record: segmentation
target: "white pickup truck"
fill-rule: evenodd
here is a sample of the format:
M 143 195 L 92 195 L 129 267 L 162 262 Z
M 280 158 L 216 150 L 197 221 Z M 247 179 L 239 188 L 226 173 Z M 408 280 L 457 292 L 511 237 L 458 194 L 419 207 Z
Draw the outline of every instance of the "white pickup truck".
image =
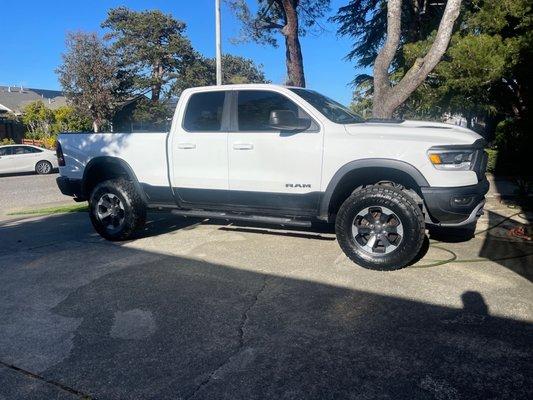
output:
M 313 221 L 334 222 L 339 245 L 348 257 L 363 267 L 382 270 L 398 269 L 409 264 L 421 249 L 427 224 L 455 227 L 475 224 L 477 217 L 481 214 L 488 185 L 485 175 L 487 158 L 483 139 L 471 130 L 441 123 L 406 121 L 365 121 L 340 104 L 312 90 L 284 86 L 252 84 L 193 88 L 184 91 L 179 99 L 170 132 L 164 133 L 63 134 L 59 136 L 57 149 L 60 176 L 57 181 L 62 193 L 90 203 L 90 218 L 97 232 L 108 240 L 125 240 L 144 225 L 147 209 L 170 209 L 178 215 L 310 227 Z

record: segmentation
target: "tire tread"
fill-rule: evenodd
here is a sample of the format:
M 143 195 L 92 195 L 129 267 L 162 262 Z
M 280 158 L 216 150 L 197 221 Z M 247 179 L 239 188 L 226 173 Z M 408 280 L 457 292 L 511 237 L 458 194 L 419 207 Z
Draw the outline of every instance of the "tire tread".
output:
M 99 234 L 105 238 L 112 241 L 119 241 L 126 240 L 132 237 L 134 233 L 144 226 L 146 219 L 146 207 L 140 195 L 132 182 L 123 178 L 117 178 L 104 181 L 95 186 L 91 195 L 90 206 L 91 220 L 93 225 Z M 130 211 L 127 217 L 124 229 L 115 235 L 111 235 L 104 229 L 100 226 L 93 214 L 92 205 L 95 201 L 94 197 L 97 192 L 104 187 L 110 187 L 118 192 L 124 197 L 126 202 L 129 206 Z
M 383 185 L 372 185 L 354 191 L 340 207 L 335 223 L 337 238 L 340 246 L 344 253 L 355 263 L 368 269 L 381 270 L 394 270 L 402 268 L 411 262 L 416 257 L 422 246 L 425 234 L 425 225 L 423 213 L 413 198 L 397 187 Z M 400 207 L 405 213 L 411 217 L 412 227 L 406 236 L 406 226 L 404 222 L 404 241 L 408 238 L 414 239 L 414 243 L 401 245 L 394 253 L 370 260 L 370 257 L 363 257 L 355 245 L 351 243 L 351 232 L 346 232 L 346 227 L 352 225 L 353 211 L 361 203 L 374 198 L 380 198 L 380 205 L 390 208 Z

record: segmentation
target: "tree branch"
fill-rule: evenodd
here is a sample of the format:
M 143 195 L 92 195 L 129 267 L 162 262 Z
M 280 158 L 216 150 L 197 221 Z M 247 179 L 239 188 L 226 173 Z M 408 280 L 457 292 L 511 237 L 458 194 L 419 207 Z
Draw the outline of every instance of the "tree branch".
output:
M 414 64 L 407 72 L 397 85 L 391 88 L 388 71 L 392 62 L 400 41 L 401 25 L 401 8 L 402 0 L 389 0 L 387 12 L 387 37 L 384 45 L 376 59 L 374 67 L 374 84 L 375 88 L 374 107 L 374 117 L 381 118 L 390 118 L 395 109 L 405 102 L 410 95 L 422 84 L 429 74 L 436 66 L 444 54 L 450 42 L 454 24 L 459 14 L 461 6 L 461 0 L 448 0 L 433 44 L 425 56 L 416 60 Z
M 461 4 L 461 0 L 448 0 L 434 41 L 426 56 L 417 60 L 394 89 L 399 95 L 396 101 L 399 105 L 405 101 L 409 96 L 426 78 L 439 62 L 446 51 L 450 41 L 455 21 L 459 15 Z
M 374 89 L 375 95 L 374 108 L 379 107 L 390 88 L 389 69 L 394 57 L 400 41 L 401 27 L 401 12 L 402 0 L 389 0 L 387 8 L 387 33 L 385 42 L 376 59 L 374 65 Z

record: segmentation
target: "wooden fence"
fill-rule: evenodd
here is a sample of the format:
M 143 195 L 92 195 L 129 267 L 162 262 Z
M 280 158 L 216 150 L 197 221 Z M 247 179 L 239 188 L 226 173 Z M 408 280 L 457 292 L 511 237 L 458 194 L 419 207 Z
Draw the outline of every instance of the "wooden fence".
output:
M 22 140 L 22 144 L 33 145 L 41 147 L 45 146 L 44 145 L 43 141 L 40 140 L 30 139 L 23 138 Z
M 22 140 L 22 144 L 32 145 L 40 147 L 52 149 L 52 150 L 55 149 L 55 140 L 52 144 L 52 141 L 46 141 L 33 139 L 29 139 L 23 138 Z

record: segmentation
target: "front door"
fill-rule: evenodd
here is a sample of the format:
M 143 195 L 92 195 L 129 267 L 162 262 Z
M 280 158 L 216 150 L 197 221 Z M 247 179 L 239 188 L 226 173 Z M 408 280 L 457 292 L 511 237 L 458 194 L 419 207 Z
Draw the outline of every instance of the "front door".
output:
M 300 107 L 283 94 L 269 90 L 241 90 L 233 96 L 237 96 L 232 114 L 237 115 L 228 138 L 230 202 L 236 206 L 257 209 L 268 212 L 299 215 L 316 213 L 320 192 L 323 140 L 323 136 L 318 124 Z M 312 119 L 310 129 L 298 132 L 285 132 L 269 127 L 270 113 L 274 110 L 291 110 L 299 117 Z
M 6 156 L 8 169 L 6 172 L 10 172 L 14 173 L 19 172 L 28 172 L 35 171 L 36 158 L 32 148 L 27 146 L 19 145 L 21 146 L 11 146 L 11 155 Z
M 228 180 L 227 131 L 226 124 L 225 100 L 226 92 L 218 90 L 191 94 L 186 102 L 184 111 L 179 110 L 178 115 L 183 115 L 181 125 L 173 124 L 170 143 L 170 156 L 171 180 L 179 205 L 195 204 L 196 205 L 223 204 L 227 203 Z

